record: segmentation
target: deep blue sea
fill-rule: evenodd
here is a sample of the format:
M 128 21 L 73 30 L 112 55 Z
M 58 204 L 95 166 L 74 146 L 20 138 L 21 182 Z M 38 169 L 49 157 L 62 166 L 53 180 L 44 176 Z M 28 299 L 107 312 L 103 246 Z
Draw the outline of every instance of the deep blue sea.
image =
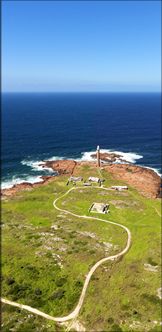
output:
M 6 93 L 2 95 L 2 187 L 9 187 L 16 183 L 19 183 L 25 180 L 30 182 L 41 181 L 40 176 L 43 175 L 51 174 L 48 169 L 43 171 L 39 164 L 42 160 L 69 158 L 85 160 L 90 160 L 90 152 L 96 150 L 96 146 L 99 144 L 101 149 L 122 152 L 124 158 L 137 164 L 147 166 L 155 169 L 161 173 L 160 169 L 161 157 L 160 153 L 161 149 L 161 97 L 159 93 L 14 93 L 12 94 Z

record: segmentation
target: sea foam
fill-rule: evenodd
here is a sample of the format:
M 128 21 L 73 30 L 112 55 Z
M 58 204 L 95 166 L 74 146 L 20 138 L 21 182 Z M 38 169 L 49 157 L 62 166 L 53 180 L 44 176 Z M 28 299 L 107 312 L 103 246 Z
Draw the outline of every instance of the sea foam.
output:
M 158 169 L 146 166 L 143 166 L 143 167 L 154 171 L 158 176 L 162 177 L 161 169 Z
M 15 185 L 20 184 L 26 182 L 24 183 L 29 183 L 33 184 L 34 183 L 41 182 L 44 180 L 40 177 L 42 176 L 28 176 L 23 178 L 22 176 L 21 178 L 19 177 L 14 176 L 10 179 L 12 180 L 7 180 L 3 181 L 1 185 L 1 189 L 9 189 L 13 187 Z
M 119 160 L 118 157 L 115 163 L 121 163 L 121 159 L 122 159 L 124 163 L 124 161 L 132 163 L 136 163 L 136 160 L 143 158 L 143 156 L 136 153 L 131 152 L 125 153 L 127 152 L 115 151 L 114 151 L 110 149 L 102 149 L 101 148 L 100 153 L 112 153 L 117 154 L 121 156 Z M 91 155 L 96 153 L 96 151 L 93 151 L 89 152 L 84 152 L 82 153 L 82 157 L 80 158 L 74 159 L 77 161 L 94 161 L 94 159 Z
M 43 165 L 45 165 L 45 161 L 39 160 L 41 161 L 29 160 L 23 160 L 22 159 L 21 164 L 25 166 L 29 166 L 31 169 L 33 171 L 41 173 L 41 175 L 35 175 L 37 176 L 29 175 L 22 175 L 22 177 L 14 176 L 9 180 L 6 180 L 2 182 L 1 187 L 3 189 L 7 189 L 12 187 L 17 184 L 20 184 L 24 182 L 28 182 L 32 184 L 37 182 L 41 182 L 44 180 L 40 177 L 45 174 L 43 173 L 47 173 L 50 175 L 57 175 L 57 172 L 55 172 L 50 168 Z M 133 152 L 126 152 L 116 151 L 109 149 L 101 149 L 100 152 L 103 153 L 113 153 L 121 156 L 119 160 L 118 157 L 114 163 L 122 163 L 122 159 L 124 164 L 126 162 L 136 164 L 138 165 L 138 161 L 139 159 L 143 158 L 143 156 Z M 81 153 L 81 156 L 77 158 L 70 157 L 51 156 L 53 157 L 48 158 L 48 161 L 64 160 L 66 159 L 78 161 L 92 161 L 96 160 L 91 155 L 96 153 L 95 149 L 94 151 L 89 151 Z M 143 165 L 139 165 L 146 168 L 151 169 L 155 172 L 160 176 L 161 176 L 159 170 Z
M 45 164 L 45 162 L 40 160 L 41 161 L 32 161 L 24 160 L 20 162 L 22 163 L 20 164 L 25 165 L 31 167 L 32 170 L 35 171 L 43 172 L 48 171 L 50 173 L 54 173 L 54 171 L 50 168 L 44 166 Z
M 45 166 L 46 162 L 42 160 L 37 161 L 31 160 L 23 160 L 22 159 L 21 164 L 24 165 L 31 167 L 32 170 L 38 172 L 46 172 L 46 171 L 52 174 L 53 174 L 57 173 L 55 172 L 49 167 Z M 66 159 L 66 158 L 56 156 L 52 156 L 54 157 L 48 158 L 48 162 L 49 161 L 61 160 Z

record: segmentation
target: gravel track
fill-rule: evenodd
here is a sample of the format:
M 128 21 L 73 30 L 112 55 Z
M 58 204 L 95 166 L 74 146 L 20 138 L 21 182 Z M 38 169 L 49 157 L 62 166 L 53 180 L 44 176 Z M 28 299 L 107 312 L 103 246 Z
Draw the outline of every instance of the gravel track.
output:
M 80 311 L 83 304 L 88 286 L 92 276 L 96 269 L 105 262 L 117 260 L 121 257 L 125 255 L 128 251 L 131 245 L 131 233 L 129 229 L 125 226 L 116 222 L 110 221 L 103 219 L 95 217 L 87 216 L 81 216 L 71 212 L 70 211 L 59 208 L 56 204 L 57 202 L 66 196 L 72 191 L 74 191 L 78 189 L 88 189 L 85 187 L 71 187 L 66 193 L 54 200 L 53 205 L 56 210 L 60 211 L 78 218 L 91 219 L 97 220 L 111 224 L 120 227 L 126 231 L 127 233 L 127 242 L 125 248 L 119 253 L 115 255 L 109 256 L 102 259 L 95 263 L 88 273 L 85 280 L 80 297 L 78 303 L 75 308 L 71 313 L 66 316 L 62 317 L 54 317 L 47 314 L 39 310 L 26 305 L 11 301 L 7 300 L 8 299 L 1 298 L 1 302 L 20 308 L 28 311 L 43 317 L 49 320 L 51 320 L 59 323 L 68 321 L 72 319 L 76 319 Z M 96 186 L 91 188 L 96 189 L 108 190 L 108 188 L 100 187 Z

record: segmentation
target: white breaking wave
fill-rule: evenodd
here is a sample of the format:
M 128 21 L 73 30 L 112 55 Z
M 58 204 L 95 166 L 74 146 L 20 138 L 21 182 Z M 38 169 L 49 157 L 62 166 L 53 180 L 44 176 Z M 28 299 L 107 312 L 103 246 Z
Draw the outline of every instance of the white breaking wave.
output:
M 145 166 L 142 167 L 153 170 L 156 174 L 157 173 L 158 176 L 162 177 L 162 174 L 160 172 L 161 170 L 160 169 L 156 169 L 151 167 Z M 141 165 L 140 164 L 140 166 L 141 166 Z
M 22 175 L 21 179 L 20 177 L 12 176 L 11 180 L 7 180 L 3 181 L 1 185 L 1 189 L 8 189 L 13 187 L 14 185 L 24 183 L 22 182 L 27 182 L 32 184 L 34 183 L 41 182 L 44 180 L 40 177 L 44 174 L 41 175 L 33 176 L 27 175 Z M 131 152 L 125 153 L 127 152 L 115 151 L 114 151 L 110 149 L 101 149 L 100 152 L 103 153 L 112 153 L 120 155 L 120 159 L 117 158 L 115 162 L 113 163 L 122 163 L 121 159 L 125 162 L 132 163 L 136 163 L 136 161 L 142 158 L 143 158 L 143 156 L 136 153 Z M 32 171 L 37 171 L 42 173 L 47 172 L 52 175 L 52 174 L 56 176 L 57 172 L 55 172 L 50 168 L 42 165 L 45 165 L 45 161 L 39 160 L 41 161 L 35 161 L 23 160 L 20 164 L 25 165 L 31 167 Z M 95 151 L 85 152 L 82 153 L 80 158 L 74 158 L 62 157 L 54 156 L 50 158 L 48 158 L 48 161 L 64 160 L 66 159 L 78 161 L 93 161 L 96 159 L 92 158 L 92 154 L 96 154 L 96 149 Z M 160 176 L 161 176 L 159 170 L 149 167 L 140 165 L 138 165 L 146 168 L 151 169 L 155 172 Z
M 21 162 L 22 165 L 30 166 L 33 171 L 48 171 L 49 173 L 53 173 L 53 170 L 50 168 L 42 166 L 46 164 L 45 163 L 44 161 L 32 161 L 24 160 L 22 161 Z M 40 165 L 41 164 L 43 165 Z
M 92 151 L 90 152 L 84 152 L 82 153 L 82 157 L 74 159 L 76 160 L 74 161 L 94 161 L 94 158 L 91 157 L 92 154 L 96 153 L 96 151 Z
M 1 185 L 1 189 L 7 189 L 11 188 L 15 185 L 23 183 L 29 183 L 33 184 L 34 183 L 41 182 L 44 180 L 40 177 L 42 176 L 44 172 L 47 172 L 52 175 L 56 174 L 58 172 L 55 172 L 50 168 L 42 165 L 45 165 L 45 161 L 39 160 L 41 161 L 35 161 L 23 160 L 22 159 L 21 164 L 24 165 L 31 167 L 31 170 L 34 171 L 41 172 L 42 174 L 42 175 L 35 176 L 31 175 L 22 175 L 22 177 L 14 176 L 9 180 L 4 180 Z M 60 160 L 65 159 L 61 157 L 54 156 L 54 157 L 48 159 L 48 161 L 54 161 L 59 159 Z
M 11 180 L 7 180 L 3 181 L 1 185 L 1 189 L 7 189 L 11 188 L 15 185 L 20 184 L 26 182 L 24 183 L 29 183 L 33 184 L 34 183 L 41 182 L 44 180 L 40 177 L 42 176 L 28 176 L 24 178 L 20 178 L 15 176 L 13 176 Z
M 100 149 L 100 153 L 112 153 L 120 155 L 120 159 L 117 158 L 115 162 L 112 163 L 122 163 L 121 159 L 123 160 L 123 164 L 125 161 L 129 163 L 133 163 L 135 164 L 137 160 L 142 159 L 143 157 L 143 156 L 136 153 L 131 152 L 125 153 L 127 152 L 116 151 L 109 149 Z M 95 151 L 85 152 L 82 153 L 82 157 L 80 158 L 74 159 L 77 161 L 93 161 L 95 160 L 91 155 L 96 153 L 96 149 Z M 161 177 L 162 175 L 160 172 L 160 169 L 153 168 L 143 165 L 138 165 L 137 163 L 137 166 L 139 166 L 153 170 L 157 175 Z
M 23 160 L 22 162 L 21 160 L 21 164 L 24 165 L 31 167 L 32 170 L 35 171 L 41 171 L 39 172 L 45 171 L 43 172 L 47 171 L 52 174 L 55 173 L 50 167 L 44 166 L 46 163 L 46 162 L 42 160 L 36 161 Z M 50 161 L 61 160 L 66 159 L 66 158 L 55 156 L 52 157 L 47 160 Z
M 136 163 L 136 160 L 143 158 L 143 156 L 135 153 L 129 152 L 129 153 L 117 151 L 115 151 L 108 149 L 102 149 L 101 148 L 100 153 L 112 153 L 120 155 L 120 159 L 117 158 L 116 162 L 114 163 L 121 163 L 121 159 L 122 159 L 124 163 L 124 161 L 132 163 Z M 86 152 L 82 153 L 82 157 L 80 158 L 74 159 L 77 161 L 94 161 L 94 159 L 91 155 L 96 153 L 96 151 L 92 151 L 90 152 Z
M 49 158 L 48 161 L 52 161 L 61 160 L 69 159 L 65 157 L 52 156 L 54 157 Z

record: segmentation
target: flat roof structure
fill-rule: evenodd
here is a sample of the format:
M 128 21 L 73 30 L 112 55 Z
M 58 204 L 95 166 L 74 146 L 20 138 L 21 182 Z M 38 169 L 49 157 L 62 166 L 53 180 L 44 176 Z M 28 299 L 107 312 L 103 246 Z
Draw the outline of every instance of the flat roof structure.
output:
M 83 177 L 75 177 L 71 176 L 69 179 L 70 182 L 74 181 L 75 182 L 83 181 Z
M 98 182 L 96 183 L 100 182 L 100 178 L 96 177 L 89 177 L 88 181 L 89 180 L 91 182 Z
M 101 203 L 93 203 L 90 208 L 89 211 L 90 212 L 100 213 L 104 213 L 104 214 L 108 212 L 109 204 Z
M 129 188 L 126 186 L 111 186 L 111 189 L 119 190 L 119 191 L 123 190 L 127 190 Z

